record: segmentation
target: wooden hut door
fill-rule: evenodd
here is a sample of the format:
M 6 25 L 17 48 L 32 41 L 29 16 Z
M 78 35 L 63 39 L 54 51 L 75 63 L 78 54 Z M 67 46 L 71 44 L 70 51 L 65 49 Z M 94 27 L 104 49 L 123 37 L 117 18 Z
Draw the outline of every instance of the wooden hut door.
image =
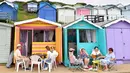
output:
M 76 37 L 77 33 L 76 35 L 76 29 L 68 29 L 68 34 L 67 32 L 68 36 L 67 38 L 68 38 L 67 42 L 68 40 L 68 52 L 70 47 L 71 48 L 75 49 L 74 54 L 76 57 L 77 55 L 77 35 Z
M 62 28 L 56 28 L 56 32 L 55 30 L 56 34 L 56 50 L 58 53 L 59 54 L 57 58 L 58 62 L 61 63 L 62 61 Z
M 32 55 L 32 30 L 28 30 L 27 34 L 28 32 L 28 38 L 27 36 L 28 40 L 28 54 L 27 52 L 28 56 Z
M 114 36 L 115 42 L 114 40 L 115 45 L 113 46 L 115 46 L 114 51 L 116 55 L 116 58 L 117 60 L 120 59 L 118 60 L 123 59 L 123 45 L 122 41 L 123 43 L 122 36 L 122 30 L 120 29 L 114 29 L 114 34 L 115 38 Z M 111 40 L 111 39 L 110 38 L 110 40 Z M 109 46 L 109 48 L 110 48 L 110 47 Z
M 124 52 L 123 59 L 127 61 L 130 61 L 130 54 L 129 56 L 130 51 L 129 53 L 130 47 L 130 40 L 129 36 L 130 32 L 130 29 L 122 29 L 123 41 L 124 50 L 123 48 Z

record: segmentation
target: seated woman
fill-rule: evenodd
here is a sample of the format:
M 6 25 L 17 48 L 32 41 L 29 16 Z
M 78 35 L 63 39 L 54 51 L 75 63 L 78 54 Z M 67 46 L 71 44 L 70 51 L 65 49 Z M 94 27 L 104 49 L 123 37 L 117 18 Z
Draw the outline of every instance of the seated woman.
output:
M 83 47 L 80 51 L 80 58 L 83 60 L 84 64 L 84 68 L 88 68 L 89 59 L 89 55 L 88 54 Z
M 48 46 L 45 47 L 47 51 L 47 57 L 41 62 L 43 62 L 43 66 L 44 66 L 43 70 L 47 70 L 48 68 L 47 64 L 45 63 L 47 62 L 51 62 L 51 58 L 52 52 L 51 54 L 50 47 Z
M 94 60 L 95 60 L 102 55 L 100 51 L 97 46 L 95 47 L 94 48 L 94 49 L 91 54 L 91 56 L 93 59 Z
M 75 55 L 74 57 L 74 51 L 76 51 L 72 48 L 70 48 L 69 51 L 69 59 L 71 64 L 79 64 L 83 65 L 83 61 L 80 59 L 76 59 Z
M 105 58 L 100 60 L 101 65 L 104 65 L 106 70 L 108 70 L 108 65 L 112 63 L 114 63 L 115 59 L 115 55 L 113 51 L 113 48 L 109 48 L 108 50 L 108 54 L 106 56 L 102 56 L 100 57 Z

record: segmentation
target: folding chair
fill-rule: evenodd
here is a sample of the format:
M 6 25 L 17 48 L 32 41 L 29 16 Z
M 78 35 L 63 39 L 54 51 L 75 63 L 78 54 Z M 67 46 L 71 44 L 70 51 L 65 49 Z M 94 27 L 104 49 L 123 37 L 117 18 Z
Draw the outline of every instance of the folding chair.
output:
M 73 69 L 72 70 L 72 72 L 79 70 L 79 71 L 83 71 L 82 63 L 73 63 L 71 59 L 70 58 L 72 57 L 69 57 L 69 70 Z
M 109 64 L 108 67 L 109 71 L 115 70 L 116 72 L 117 70 L 116 59 L 114 62 Z
M 81 71 L 83 71 L 82 64 L 76 64 L 70 63 L 69 66 L 69 70 L 73 70 L 71 71 L 74 72 L 78 70 Z

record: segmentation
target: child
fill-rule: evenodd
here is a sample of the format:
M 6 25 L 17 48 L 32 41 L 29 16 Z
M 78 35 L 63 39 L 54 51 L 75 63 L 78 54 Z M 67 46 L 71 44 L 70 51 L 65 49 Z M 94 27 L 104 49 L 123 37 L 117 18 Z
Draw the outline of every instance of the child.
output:
M 55 47 L 52 47 L 51 50 L 52 55 L 56 57 L 58 56 L 58 53 L 55 49 Z

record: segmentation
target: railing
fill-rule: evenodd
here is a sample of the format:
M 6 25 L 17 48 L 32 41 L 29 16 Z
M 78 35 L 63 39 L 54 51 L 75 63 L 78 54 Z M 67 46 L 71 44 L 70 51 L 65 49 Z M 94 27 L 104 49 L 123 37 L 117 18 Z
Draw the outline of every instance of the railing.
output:
M 121 18 L 126 18 L 122 15 L 108 15 L 106 16 L 108 21 L 109 21 Z
M 94 22 L 92 23 L 104 22 L 104 16 L 102 15 L 87 15 L 83 17 L 89 21 Z
M 87 15 L 85 16 L 84 17 L 84 18 L 94 23 L 102 22 L 106 21 L 110 21 L 121 18 L 126 18 L 124 16 L 120 15 Z

